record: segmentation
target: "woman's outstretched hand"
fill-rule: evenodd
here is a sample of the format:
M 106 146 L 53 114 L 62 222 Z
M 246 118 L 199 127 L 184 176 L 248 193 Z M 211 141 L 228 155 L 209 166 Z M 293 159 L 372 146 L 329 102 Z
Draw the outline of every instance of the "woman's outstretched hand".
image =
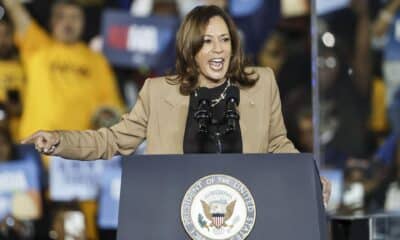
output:
M 21 141 L 22 144 L 34 144 L 37 151 L 44 154 L 48 154 L 49 155 L 53 153 L 60 142 L 60 136 L 58 132 L 54 131 L 37 131 L 37 132 L 33 134 L 27 138 Z

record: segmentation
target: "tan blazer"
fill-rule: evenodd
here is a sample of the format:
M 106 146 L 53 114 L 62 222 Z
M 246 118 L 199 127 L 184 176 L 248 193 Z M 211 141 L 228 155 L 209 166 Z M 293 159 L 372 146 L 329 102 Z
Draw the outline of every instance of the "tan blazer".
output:
M 92 130 L 82 131 L 60 131 L 61 141 L 54 154 L 73 159 L 108 159 L 117 154 L 130 155 L 143 140 L 147 140 L 146 154 L 183 154 L 183 141 L 189 105 L 189 96 L 184 96 L 179 93 L 179 85 L 172 85 L 166 81 L 166 77 L 159 78 L 147 79 L 139 95 L 137 102 L 131 112 L 124 115 L 119 123 L 109 128 L 103 128 L 96 131 Z M 240 116 L 240 124 L 244 153 L 284 153 L 297 152 L 290 140 L 286 136 L 286 131 L 281 111 L 281 103 L 278 88 L 272 70 L 265 68 L 253 68 L 260 77 L 255 86 L 248 88 L 240 87 L 240 103 L 238 109 Z

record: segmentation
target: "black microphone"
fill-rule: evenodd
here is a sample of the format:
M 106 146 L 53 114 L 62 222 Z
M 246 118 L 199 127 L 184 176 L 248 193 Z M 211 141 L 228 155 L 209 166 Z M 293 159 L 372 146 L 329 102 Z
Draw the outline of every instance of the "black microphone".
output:
M 207 98 L 207 93 L 205 88 L 199 88 L 197 91 L 197 97 L 198 101 L 197 108 L 194 114 L 194 118 L 195 118 L 198 124 L 198 129 L 200 133 L 204 134 L 208 134 L 208 127 L 212 117 L 210 109 L 210 101 L 208 96 Z
M 225 114 L 224 116 L 227 122 L 227 123 L 226 133 L 237 130 L 237 122 L 240 118 L 236 108 L 239 105 L 240 101 L 240 96 L 238 87 L 234 86 L 230 86 L 227 90 L 226 95 L 226 107 Z

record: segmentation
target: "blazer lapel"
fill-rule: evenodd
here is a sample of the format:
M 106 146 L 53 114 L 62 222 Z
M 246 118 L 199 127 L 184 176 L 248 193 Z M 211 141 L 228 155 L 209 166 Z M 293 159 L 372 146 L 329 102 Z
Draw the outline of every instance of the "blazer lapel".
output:
M 165 148 L 165 153 L 183 153 L 183 141 L 185 130 L 189 106 L 189 96 L 182 95 L 179 91 L 179 87 L 175 87 L 173 91 L 166 95 L 160 105 L 160 112 L 161 116 L 159 116 L 160 136 L 161 143 Z
M 256 153 L 261 151 L 261 143 L 263 134 L 259 129 L 265 129 L 265 127 L 261 127 L 262 122 L 263 106 L 264 108 L 262 96 L 257 94 L 259 89 L 255 87 L 251 88 L 240 88 L 240 101 L 238 109 L 240 114 L 240 125 L 242 137 L 243 147 L 243 153 Z

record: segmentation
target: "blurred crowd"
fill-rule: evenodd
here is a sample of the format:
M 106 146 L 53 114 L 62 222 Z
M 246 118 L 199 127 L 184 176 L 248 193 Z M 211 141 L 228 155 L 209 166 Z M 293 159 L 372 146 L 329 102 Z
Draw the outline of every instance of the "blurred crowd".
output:
M 320 13 L 318 17 L 318 55 L 317 62 L 318 70 L 320 109 L 318 116 L 320 121 L 319 141 L 321 145 L 321 155 L 326 168 L 337 171 L 334 183 L 338 185 L 343 184 L 342 190 L 337 193 L 337 198 L 330 210 L 333 214 L 348 215 L 358 215 L 380 213 L 388 213 L 397 214 L 400 209 L 400 151 L 399 130 L 400 64 L 400 0 L 382 0 L 378 1 L 360 0 L 353 0 L 345 7 L 333 11 Z
M 312 112 L 312 75 L 310 5 L 307 1 L 280 0 L 248 1 L 247 5 L 256 6 L 250 14 L 238 14 L 238 0 L 77 0 L 73 1 L 53 0 L 29 1 L 1 0 L 0 5 L 6 12 L 0 23 L 0 239 L 115 239 L 116 231 L 115 224 L 106 224 L 100 219 L 101 187 L 97 187 L 89 197 L 75 196 L 59 197 L 68 191 L 56 183 L 55 176 L 64 174 L 75 183 L 91 187 L 100 185 L 106 171 L 100 171 L 98 166 L 84 166 L 78 161 L 69 166 L 58 159 L 41 156 L 35 152 L 32 146 L 22 146 L 17 143 L 37 130 L 69 129 L 73 130 L 94 129 L 111 126 L 118 121 L 122 113 L 129 110 L 135 103 L 137 94 L 147 77 L 166 73 L 159 69 L 146 66 L 125 66 L 112 61 L 104 51 L 103 15 L 107 8 L 128 13 L 137 18 L 147 18 L 158 16 L 180 19 L 193 7 L 200 4 L 215 4 L 231 13 L 240 30 L 248 61 L 253 64 L 273 68 L 279 86 L 283 110 L 289 137 L 301 152 L 314 152 L 314 141 L 320 142 L 321 159 L 325 168 L 342 174 L 343 189 L 335 206 L 330 209 L 335 214 L 359 214 L 400 210 L 400 0 L 353 0 L 345 7 L 318 15 L 317 27 L 318 57 L 315 61 L 319 85 L 319 113 Z M 313 123 L 317 117 L 320 123 L 318 140 L 313 137 Z M 119 42 L 119 35 L 114 35 L 112 41 Z M 73 176 L 74 172 L 81 172 L 80 176 Z

